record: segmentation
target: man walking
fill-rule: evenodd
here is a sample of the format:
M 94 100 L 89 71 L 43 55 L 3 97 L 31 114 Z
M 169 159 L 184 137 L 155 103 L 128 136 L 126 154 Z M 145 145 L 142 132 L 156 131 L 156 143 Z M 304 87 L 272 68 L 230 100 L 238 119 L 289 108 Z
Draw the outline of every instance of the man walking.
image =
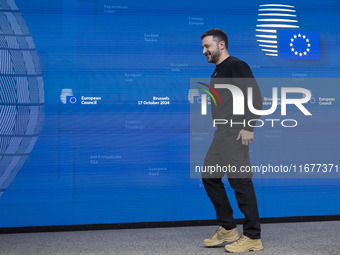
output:
M 204 167 L 216 165 L 230 167 L 238 170 L 235 172 L 227 172 L 228 181 L 235 192 L 236 199 L 240 210 L 245 215 L 245 219 L 243 227 L 243 235 L 239 235 L 233 215 L 233 211 L 228 199 L 222 180 L 225 172 L 203 173 L 202 179 L 206 192 L 213 204 L 216 211 L 217 220 L 219 227 L 211 238 L 205 239 L 204 243 L 206 247 L 215 246 L 227 242 L 234 242 L 225 246 L 226 251 L 231 252 L 235 252 L 258 251 L 263 249 L 260 233 L 261 231 L 259 217 L 255 192 L 251 178 L 253 172 L 240 172 L 246 168 L 250 169 L 249 150 L 249 146 L 254 139 L 253 129 L 259 116 L 255 115 L 248 110 L 247 103 L 247 88 L 251 87 L 253 91 L 253 106 L 258 110 L 262 109 L 262 99 L 260 91 L 250 68 L 246 63 L 228 54 L 228 37 L 221 29 L 212 29 L 201 35 L 203 52 L 209 63 L 214 63 L 216 67 L 211 77 L 210 85 L 219 95 L 221 99 L 221 105 L 217 105 L 211 104 L 212 115 L 213 119 L 219 119 L 228 120 L 229 125 L 217 125 L 213 140 L 204 160 Z M 215 84 L 227 84 L 231 84 L 241 89 L 245 98 L 244 110 L 244 115 L 233 115 L 233 94 L 227 89 L 216 88 Z

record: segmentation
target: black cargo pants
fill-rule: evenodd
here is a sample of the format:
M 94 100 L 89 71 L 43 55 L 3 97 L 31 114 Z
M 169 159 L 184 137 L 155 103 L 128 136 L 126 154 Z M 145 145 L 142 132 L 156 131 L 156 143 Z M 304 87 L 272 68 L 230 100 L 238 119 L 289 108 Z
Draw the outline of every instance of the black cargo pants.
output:
M 229 183 L 234 190 L 239 209 L 245 216 L 245 221 L 243 227 L 243 234 L 252 239 L 259 239 L 261 230 L 258 211 L 257 202 L 252 180 L 252 171 L 248 172 L 251 168 L 249 157 L 249 147 L 242 145 L 241 140 L 236 140 L 239 130 L 231 130 L 227 132 L 216 130 L 213 140 L 204 160 L 204 166 L 205 172 L 202 173 L 202 180 L 206 191 L 216 210 L 217 221 L 219 225 L 227 229 L 231 229 L 237 227 L 233 215 L 233 210 L 231 206 L 222 181 L 223 177 L 226 173 Z M 213 173 L 207 171 L 209 168 Z

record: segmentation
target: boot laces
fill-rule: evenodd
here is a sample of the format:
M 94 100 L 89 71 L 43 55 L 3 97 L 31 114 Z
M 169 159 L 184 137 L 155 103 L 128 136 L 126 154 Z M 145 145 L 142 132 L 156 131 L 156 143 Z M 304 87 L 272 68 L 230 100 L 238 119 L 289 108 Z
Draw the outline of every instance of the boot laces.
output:
M 247 240 L 247 239 L 243 234 L 236 242 L 237 244 L 241 244 L 243 242 Z
M 213 233 L 211 237 L 212 237 L 219 232 L 222 227 L 223 226 L 219 226 L 217 230 Z

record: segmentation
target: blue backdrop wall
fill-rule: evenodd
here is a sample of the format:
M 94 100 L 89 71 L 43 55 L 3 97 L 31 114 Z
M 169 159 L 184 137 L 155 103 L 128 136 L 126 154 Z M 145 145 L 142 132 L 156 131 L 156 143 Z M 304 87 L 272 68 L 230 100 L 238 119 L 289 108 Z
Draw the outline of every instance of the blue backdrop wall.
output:
M 1 140 L 0 163 L 0 227 L 166 221 L 214 219 L 215 213 L 199 178 L 190 178 L 190 104 L 187 97 L 191 78 L 210 77 L 215 65 L 208 64 L 202 52 L 200 35 L 207 30 L 216 27 L 223 29 L 229 35 L 229 53 L 247 62 L 257 78 L 340 78 L 340 4 L 334 0 L 312 1 L 279 1 L 257 0 L 225 1 L 215 0 L 212 4 L 205 1 L 69 0 L 48 1 L 1 0 L 0 60 L 1 88 L 0 136 Z M 295 164 L 339 164 L 340 147 L 339 88 L 335 82 L 313 86 L 312 118 L 302 120 L 296 129 L 264 128 L 256 130 L 256 141 L 251 147 L 252 162 L 257 165 L 263 161 L 275 164 L 283 161 Z M 319 178 L 254 178 L 261 217 L 328 215 L 340 214 L 340 179 L 319 174 Z M 284 57 L 284 48 L 277 39 L 280 34 L 280 30 L 317 32 L 315 39 L 311 44 L 320 47 L 319 54 L 313 55 L 313 59 Z M 272 21 L 269 23 L 289 26 L 265 27 L 264 18 L 273 19 L 269 12 L 293 15 L 280 17 L 294 21 Z M 236 218 L 242 218 L 230 187 L 226 185 Z M 153 101 L 153 97 L 169 97 L 163 105 L 145 105 L 143 101 Z M 270 97 L 271 87 L 260 87 L 264 96 Z M 321 105 L 321 98 L 332 98 L 332 105 Z

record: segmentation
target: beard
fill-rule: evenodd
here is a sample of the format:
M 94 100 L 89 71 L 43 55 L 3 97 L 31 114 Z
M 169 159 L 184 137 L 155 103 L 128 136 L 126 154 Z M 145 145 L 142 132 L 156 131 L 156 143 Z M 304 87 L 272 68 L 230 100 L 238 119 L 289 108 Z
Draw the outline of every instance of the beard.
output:
M 211 63 L 217 63 L 219 60 L 221 53 L 218 47 L 216 51 L 211 53 L 207 55 L 206 55 L 208 59 L 208 62 Z M 208 57 L 208 56 L 210 55 L 210 61 Z

